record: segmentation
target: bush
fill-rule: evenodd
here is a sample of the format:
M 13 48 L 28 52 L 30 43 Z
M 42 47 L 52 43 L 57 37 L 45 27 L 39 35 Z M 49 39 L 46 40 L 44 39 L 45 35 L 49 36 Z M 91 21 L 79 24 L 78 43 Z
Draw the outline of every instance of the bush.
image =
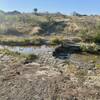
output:
M 93 53 L 94 52 L 98 52 L 99 48 L 95 43 L 89 44 L 83 43 L 82 42 L 80 47 L 83 52 L 89 52 Z
M 100 64 L 96 64 L 95 66 L 96 68 L 100 68 Z
M 28 54 L 30 55 L 26 55 L 26 60 L 34 60 L 38 57 L 37 56 L 33 54 Z
M 37 56 L 33 54 L 28 54 L 30 55 L 25 55 L 24 54 L 25 58 L 24 64 L 30 63 L 37 59 L 38 57 Z
M 100 43 L 100 33 L 97 33 L 95 37 L 94 38 L 94 42 L 99 43 Z
M 59 38 L 55 37 L 56 38 L 51 38 L 50 43 L 53 45 L 57 45 L 62 43 L 62 42 Z

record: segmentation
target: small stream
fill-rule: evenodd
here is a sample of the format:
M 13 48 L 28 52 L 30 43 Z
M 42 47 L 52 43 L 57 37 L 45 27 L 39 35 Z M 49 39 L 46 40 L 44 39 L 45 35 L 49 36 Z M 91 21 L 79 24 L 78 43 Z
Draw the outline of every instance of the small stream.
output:
M 45 58 L 42 59 L 48 59 L 48 55 L 50 60 L 52 58 L 52 54 L 55 49 L 55 47 L 53 46 L 44 46 L 46 45 L 40 46 L 23 46 L 25 47 L 21 46 L 2 46 L 1 44 L 0 49 L 5 49 L 3 48 L 8 49 L 11 51 L 18 52 L 24 54 L 31 54 L 40 55 Z M 90 62 L 95 61 L 95 63 L 100 64 L 100 55 L 86 54 L 88 53 L 83 54 L 85 53 L 81 54 L 75 53 L 73 54 L 68 54 L 67 53 L 68 57 L 65 57 L 63 60 L 69 59 L 69 61 L 77 65 L 83 66 L 84 64 L 84 67 L 88 65 Z M 60 58 L 61 59 L 64 57 L 60 57 L 59 60 L 60 62 Z M 49 56 L 50 53 L 51 56 Z M 54 62 L 54 57 L 53 60 Z
M 11 51 L 17 52 L 25 54 L 32 54 L 32 53 L 37 55 L 42 53 L 49 52 L 53 52 L 55 47 L 51 46 L 44 46 L 46 45 L 40 46 L 2 46 L 1 44 L 0 48 L 2 49 L 6 48 L 4 49 L 9 49 Z

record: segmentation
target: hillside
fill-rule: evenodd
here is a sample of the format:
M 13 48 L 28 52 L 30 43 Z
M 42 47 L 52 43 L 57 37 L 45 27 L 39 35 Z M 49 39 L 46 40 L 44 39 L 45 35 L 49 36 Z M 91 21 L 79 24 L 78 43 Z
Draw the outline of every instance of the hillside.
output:
M 20 35 L 25 34 L 32 35 L 36 34 L 43 35 L 62 34 L 67 35 L 65 36 L 70 35 L 74 36 L 74 34 L 77 35 L 80 33 L 89 34 L 93 35 L 97 33 L 99 30 L 96 29 L 100 28 L 100 16 L 70 16 L 59 14 L 61 15 L 54 14 L 50 14 L 42 13 L 44 14 L 39 13 L 36 15 L 33 13 L 21 13 L 16 11 L 4 13 L 2 10 L 0 13 L 0 34 L 5 34 L 16 35 Z

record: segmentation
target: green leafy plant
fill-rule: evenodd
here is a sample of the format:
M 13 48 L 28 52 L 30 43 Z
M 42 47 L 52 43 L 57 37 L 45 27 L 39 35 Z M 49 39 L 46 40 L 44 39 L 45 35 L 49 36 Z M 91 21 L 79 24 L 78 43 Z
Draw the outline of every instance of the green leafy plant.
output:
M 99 48 L 95 43 L 90 43 L 92 44 L 88 43 L 90 44 L 85 43 L 81 43 L 80 47 L 82 51 L 87 52 L 97 52 Z

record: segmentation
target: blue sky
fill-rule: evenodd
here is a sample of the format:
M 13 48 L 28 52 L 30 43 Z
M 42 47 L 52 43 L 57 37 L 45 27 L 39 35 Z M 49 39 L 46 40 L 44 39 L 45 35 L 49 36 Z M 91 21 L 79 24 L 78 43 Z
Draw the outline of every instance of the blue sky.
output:
M 0 9 L 6 11 L 18 10 L 22 12 L 30 12 L 33 10 L 31 9 L 38 8 L 39 11 L 43 11 L 56 12 L 61 12 L 67 14 L 69 14 L 73 12 L 74 11 L 84 14 L 100 14 L 100 0 L 0 0 Z

